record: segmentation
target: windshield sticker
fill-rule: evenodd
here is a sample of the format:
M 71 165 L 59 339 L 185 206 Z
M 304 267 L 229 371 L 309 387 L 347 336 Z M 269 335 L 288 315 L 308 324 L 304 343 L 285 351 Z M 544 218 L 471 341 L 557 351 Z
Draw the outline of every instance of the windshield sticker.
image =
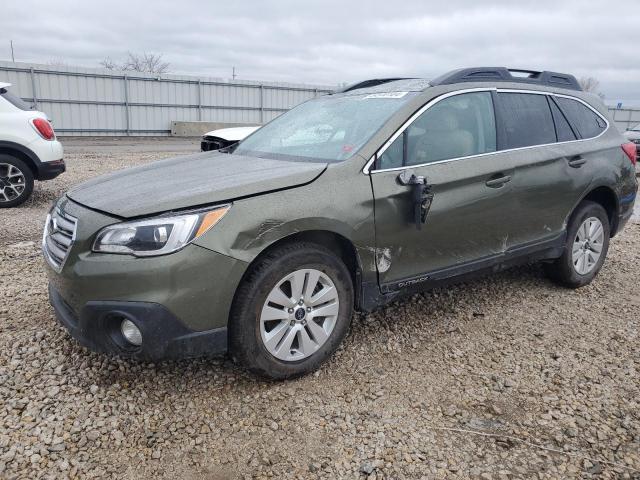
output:
M 408 92 L 386 92 L 384 93 L 380 93 L 370 94 L 364 97 L 364 99 L 372 99 L 383 98 L 396 99 L 401 98 L 408 94 Z
M 342 146 L 342 151 L 346 153 L 348 153 L 352 151 L 355 147 L 355 146 L 350 144 L 346 144 Z

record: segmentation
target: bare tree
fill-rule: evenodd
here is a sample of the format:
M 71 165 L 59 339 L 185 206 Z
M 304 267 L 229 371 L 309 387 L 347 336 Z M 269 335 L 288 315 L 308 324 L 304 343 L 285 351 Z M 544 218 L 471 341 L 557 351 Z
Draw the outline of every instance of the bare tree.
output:
M 65 68 L 69 66 L 67 62 L 65 61 L 63 57 L 54 57 L 50 59 L 45 63 L 49 66 L 60 68 Z
M 162 62 L 162 55 L 150 53 L 135 54 L 128 51 L 128 56 L 123 65 L 125 70 L 148 73 L 162 74 L 167 72 L 169 68 L 169 62 Z
M 121 66 L 117 64 L 114 60 L 111 59 L 111 57 L 105 57 L 100 63 L 101 66 L 106 69 L 111 70 L 120 70 Z
M 604 99 L 605 95 L 600 90 L 600 81 L 593 77 L 581 77 L 578 81 L 580 85 L 584 91 L 596 94 L 601 98 Z
M 146 53 L 139 54 L 130 52 L 128 52 L 127 57 L 124 62 L 120 64 L 108 57 L 101 61 L 100 65 L 107 69 L 112 70 L 131 71 L 145 73 L 161 74 L 169 72 L 170 63 L 162 61 L 162 54 Z

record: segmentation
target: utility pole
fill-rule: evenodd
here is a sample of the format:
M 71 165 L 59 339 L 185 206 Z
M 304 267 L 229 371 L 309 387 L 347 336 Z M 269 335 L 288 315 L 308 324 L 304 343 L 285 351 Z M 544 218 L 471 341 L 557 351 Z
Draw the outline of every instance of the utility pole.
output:
M 234 79 L 235 81 L 236 75 L 235 70 L 235 66 L 233 66 L 232 69 L 232 79 Z
M 11 52 L 12 62 L 15 63 L 14 50 L 13 46 L 13 42 L 11 39 L 10 42 Z

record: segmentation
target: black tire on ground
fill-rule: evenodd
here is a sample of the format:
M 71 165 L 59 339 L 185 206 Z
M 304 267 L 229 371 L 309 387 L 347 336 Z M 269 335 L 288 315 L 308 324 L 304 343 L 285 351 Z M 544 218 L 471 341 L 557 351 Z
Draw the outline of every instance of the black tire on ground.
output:
M 575 210 L 570 219 L 567 229 L 567 238 L 562 256 L 551 263 L 544 264 L 546 274 L 555 282 L 566 287 L 573 288 L 578 288 L 589 284 L 597 274 L 601 268 L 604 262 L 608 251 L 610 236 L 610 225 L 608 215 L 604 209 L 600 204 L 590 201 L 583 201 Z M 574 266 L 572 255 L 572 251 L 578 230 L 584 221 L 593 216 L 601 221 L 604 231 L 604 236 L 601 254 L 594 268 L 590 271 L 583 275 L 578 272 Z
M 297 377 L 315 370 L 334 353 L 349 330 L 353 308 L 353 287 L 350 274 L 343 262 L 328 249 L 312 243 L 301 242 L 284 246 L 266 254 L 248 273 L 236 292 L 229 322 L 229 353 L 234 361 L 256 374 L 273 379 L 284 379 Z M 336 323 L 328 339 L 317 351 L 310 356 L 298 361 L 283 361 L 272 355 L 266 348 L 262 340 L 260 330 L 260 316 L 265 300 L 271 291 L 282 278 L 295 271 L 303 268 L 313 268 L 326 274 L 333 282 L 338 293 L 339 307 Z
M 10 208 L 20 205 L 28 199 L 33 191 L 34 181 L 33 173 L 27 164 L 22 160 L 7 154 L 0 154 L 0 164 L 11 165 L 21 171 L 24 177 L 24 189 L 17 197 L 6 200 L 3 195 L 0 195 L 0 208 Z M 6 175 L 4 168 L 0 168 L 0 190 L 2 189 L 4 180 L 1 176 Z

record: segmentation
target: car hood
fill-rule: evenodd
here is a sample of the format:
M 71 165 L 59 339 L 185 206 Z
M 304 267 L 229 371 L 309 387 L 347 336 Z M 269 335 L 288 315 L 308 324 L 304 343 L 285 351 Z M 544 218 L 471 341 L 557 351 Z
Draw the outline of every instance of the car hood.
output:
M 67 196 L 77 203 L 102 212 L 124 218 L 138 217 L 163 212 L 207 205 L 299 186 L 310 183 L 320 176 L 327 167 L 327 163 L 304 162 L 266 159 L 216 152 L 207 152 L 198 154 L 173 158 L 101 176 L 78 185 L 67 192 Z
M 252 126 L 248 127 L 235 127 L 215 130 L 208 132 L 203 135 L 205 137 L 211 136 L 223 139 L 229 141 L 237 141 L 242 140 L 255 131 L 261 127 L 259 126 Z

